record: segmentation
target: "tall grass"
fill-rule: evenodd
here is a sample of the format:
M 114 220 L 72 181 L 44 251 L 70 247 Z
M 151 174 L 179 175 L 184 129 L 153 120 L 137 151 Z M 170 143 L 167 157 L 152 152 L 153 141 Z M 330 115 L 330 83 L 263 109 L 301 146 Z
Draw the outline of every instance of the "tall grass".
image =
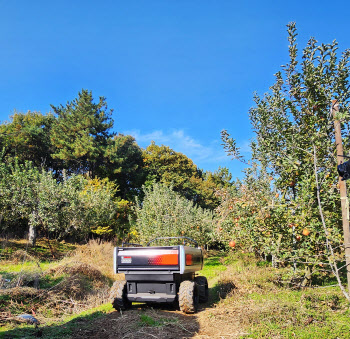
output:
M 113 271 L 113 245 L 108 242 L 99 242 L 92 240 L 88 244 L 74 247 L 76 249 L 68 251 L 62 259 L 48 262 L 46 253 L 40 257 L 40 252 L 35 254 L 26 253 L 20 242 L 16 251 L 15 243 L 11 241 L 11 248 L 5 260 L 0 261 L 0 299 L 0 321 L 6 323 L 6 319 L 10 319 L 19 314 L 24 313 L 32 314 L 34 312 L 37 319 L 44 323 L 60 320 L 69 315 L 76 314 L 107 302 L 110 285 L 115 278 Z M 4 328 L 14 326 L 10 321 Z
M 246 254 L 236 254 L 225 259 L 227 270 L 223 273 L 230 278 L 235 287 L 230 294 L 220 300 L 214 309 L 210 310 L 211 318 L 207 319 L 203 326 L 210 333 L 210 326 L 223 334 L 229 334 L 233 337 L 248 338 L 318 338 L 322 336 L 328 338 L 350 338 L 349 306 L 338 287 L 291 289 L 278 283 L 281 274 L 286 274 L 289 268 L 277 269 L 262 264 L 252 255 Z M 233 332 L 235 327 L 239 326 L 240 331 Z
M 114 247 L 111 242 L 107 242 L 94 240 L 90 240 L 88 244 L 78 247 L 62 260 L 61 263 L 73 263 L 75 262 L 88 264 L 94 267 L 99 270 L 102 274 L 112 280 L 116 279 L 113 269 L 113 251 Z

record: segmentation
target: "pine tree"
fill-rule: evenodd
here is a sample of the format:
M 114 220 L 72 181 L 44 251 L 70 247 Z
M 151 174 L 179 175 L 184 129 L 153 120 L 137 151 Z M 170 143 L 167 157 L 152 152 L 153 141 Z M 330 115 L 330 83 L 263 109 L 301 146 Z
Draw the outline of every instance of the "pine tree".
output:
M 90 177 L 94 177 L 96 173 L 96 169 L 99 164 L 103 163 L 107 146 L 111 136 L 109 130 L 113 127 L 112 110 L 108 110 L 106 101 L 104 97 L 100 97 L 98 103 L 93 102 L 92 92 L 83 89 L 73 101 L 66 104 L 66 106 L 61 105 L 57 107 L 51 105 L 57 117 L 57 119 L 52 129 L 51 138 L 52 143 L 56 150 L 52 157 L 63 161 L 65 166 L 70 172 L 77 173 L 88 173 Z

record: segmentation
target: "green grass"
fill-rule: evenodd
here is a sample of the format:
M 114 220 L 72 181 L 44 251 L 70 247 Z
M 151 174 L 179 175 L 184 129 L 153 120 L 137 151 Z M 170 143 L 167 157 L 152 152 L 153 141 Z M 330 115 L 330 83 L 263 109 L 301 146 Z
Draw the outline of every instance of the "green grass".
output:
M 219 273 L 227 270 L 227 268 L 225 265 L 225 256 L 223 253 L 219 253 L 215 255 L 205 259 L 204 264 L 203 270 L 200 271 L 200 275 L 206 276 L 208 279 L 216 277 Z
M 262 305 L 269 305 L 273 301 L 279 304 L 280 312 L 272 312 L 266 311 L 260 313 L 260 317 L 255 317 L 249 329 L 249 334 L 246 338 L 257 338 L 255 339 L 276 337 L 283 338 L 313 338 L 317 339 L 321 336 L 324 338 L 349 338 L 350 329 L 349 318 L 349 311 L 339 311 L 315 308 L 303 307 L 306 305 L 301 301 L 287 301 L 280 296 L 273 299 L 269 298 L 260 301 L 261 309 L 263 309 Z
M 33 270 L 38 271 L 44 271 L 49 268 L 55 265 L 56 264 L 48 261 L 41 261 L 40 263 L 33 261 L 27 261 L 23 263 L 22 262 L 18 263 L 4 262 L 4 263 L 0 261 L 0 274 L 4 274 L 19 272 L 24 270 L 28 271 Z
M 43 289 L 49 289 L 55 286 L 61 282 L 65 277 L 67 275 L 62 275 L 58 277 L 54 277 L 50 275 L 46 275 L 40 279 L 40 288 Z
M 171 323 L 177 323 L 179 319 L 175 318 L 171 319 L 167 318 L 161 318 L 155 319 L 152 317 L 146 314 L 142 314 L 141 313 L 140 318 L 139 326 L 143 326 L 160 327 L 165 326 Z
M 9 280 L 12 287 L 16 285 L 17 280 L 21 277 L 27 281 L 34 280 L 36 276 L 40 276 L 39 285 L 40 289 L 47 289 L 52 287 L 62 281 L 65 276 L 63 274 L 57 277 L 52 277 L 54 276 L 48 274 L 44 275 L 44 272 L 50 268 L 54 267 L 57 263 L 45 261 L 39 263 L 37 262 L 29 261 L 24 263 L 11 263 L 7 262 L 4 264 L 0 263 L 0 276 L 4 279 Z
M 4 240 L 0 239 L 0 259 L 5 260 L 10 259 L 15 252 L 19 250 L 25 251 L 27 254 L 40 260 L 45 260 L 54 261 L 58 259 L 77 248 L 76 245 L 58 241 L 54 240 L 50 240 L 50 247 L 47 239 L 38 239 L 35 247 L 28 246 L 28 242 L 25 240 Z M 53 254 L 51 251 L 52 248 Z
M 221 280 L 222 275 L 227 269 L 228 260 L 226 254 L 223 252 L 215 252 L 204 260 L 204 264 L 203 269 L 198 273 L 203 276 L 204 276 L 208 279 L 209 287 L 209 304 L 214 304 L 218 302 L 224 295 L 223 291 L 226 283 Z

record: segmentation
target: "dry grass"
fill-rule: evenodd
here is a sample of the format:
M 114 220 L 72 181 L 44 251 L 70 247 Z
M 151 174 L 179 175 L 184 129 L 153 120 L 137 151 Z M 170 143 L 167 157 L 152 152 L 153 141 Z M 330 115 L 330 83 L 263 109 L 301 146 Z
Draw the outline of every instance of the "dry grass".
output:
M 51 297 L 57 297 L 63 300 L 80 300 L 84 298 L 90 291 L 90 287 L 88 284 L 88 280 L 82 275 L 78 274 L 74 274 L 63 279 L 61 283 L 57 284 L 50 292 Z
M 228 293 L 223 295 L 218 303 L 200 312 L 197 317 L 200 330 L 194 338 L 239 338 L 243 337 L 252 338 L 288 338 L 292 337 L 309 338 L 319 338 L 321 334 L 338 333 L 333 337 L 348 338 L 349 325 L 347 319 L 348 305 L 337 288 L 324 289 L 307 289 L 296 291 L 276 285 L 275 280 L 282 271 L 266 266 L 259 266 L 257 261 L 252 257 L 246 257 L 240 258 L 239 256 L 229 261 L 227 271 L 220 273 L 220 278 L 216 283 L 218 289 L 228 287 Z
M 105 276 L 113 280 L 115 279 L 115 275 L 113 271 L 113 251 L 114 247 L 111 242 L 107 242 L 92 240 L 91 239 L 87 245 L 79 246 L 76 250 L 71 252 L 70 255 L 62 260 L 61 263 L 78 262 L 88 264 L 94 267 L 97 267 L 100 272 Z
M 31 299 L 42 295 L 43 291 L 30 287 L 13 287 L 15 288 L 1 289 L 0 290 L 0 296 L 5 296 L 5 295 L 9 296 L 14 299 L 18 297 L 25 298 L 29 298 Z
M 227 273 L 225 272 L 226 274 L 218 280 L 218 285 L 217 283 L 218 289 L 218 296 L 220 299 L 224 299 L 230 297 L 235 293 L 236 287 L 235 283 L 232 277 L 228 275 L 228 271 Z
M 8 261 L 12 262 L 13 263 L 20 263 L 24 261 L 30 261 L 37 262 L 37 259 L 32 255 L 31 255 L 27 252 L 24 250 L 20 249 L 18 250 L 17 250 L 10 255 Z
M 91 240 L 87 245 L 77 246 L 75 251 L 70 252 L 54 266 L 44 272 L 40 268 L 39 263 L 35 257 L 20 249 L 13 252 L 3 264 L 11 269 L 15 263 L 21 264 L 30 261 L 35 264 L 28 268 L 22 267 L 19 273 L 9 272 L 11 279 L 0 279 L 1 288 L 0 295 L 3 301 L 0 312 L 6 312 L 6 308 L 11 307 L 12 312 L 17 313 L 29 312 L 35 307 L 37 316 L 44 324 L 47 319 L 53 320 L 60 317 L 64 314 L 75 314 L 87 309 L 98 306 L 107 301 L 111 279 L 115 277 L 112 268 L 113 247 L 111 243 L 100 243 Z
M 50 275 L 54 278 L 65 277 L 61 281 L 50 290 L 50 304 L 57 310 L 56 314 L 63 313 L 69 314 L 78 313 L 84 310 L 100 305 L 108 300 L 108 295 L 111 277 L 114 276 L 112 268 L 113 247 L 111 243 L 106 242 L 100 243 L 96 241 L 91 241 L 86 245 L 80 246 L 68 256 L 62 259 L 57 266 L 48 270 L 45 274 Z
M 73 275 L 80 274 L 85 276 L 93 280 L 103 280 L 105 279 L 103 275 L 99 269 L 89 264 L 84 263 L 75 261 L 69 261 L 69 263 L 61 264 L 57 266 L 46 271 L 45 274 L 51 274 L 55 277 L 60 276 L 64 274 L 69 275 Z

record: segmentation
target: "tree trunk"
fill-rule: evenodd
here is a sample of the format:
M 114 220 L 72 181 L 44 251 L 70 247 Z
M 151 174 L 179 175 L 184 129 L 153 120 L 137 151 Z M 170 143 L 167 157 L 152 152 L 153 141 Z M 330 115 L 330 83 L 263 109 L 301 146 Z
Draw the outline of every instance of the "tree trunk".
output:
M 305 275 L 303 280 L 301 284 L 301 287 L 306 287 L 311 286 L 312 272 L 311 267 L 307 265 L 305 269 Z
M 345 180 L 344 180 L 339 176 L 338 182 L 339 186 L 342 215 L 343 235 L 344 239 L 345 257 L 347 273 L 348 297 L 350 294 L 350 238 L 349 215 L 349 203 L 347 195 L 346 186 Z M 337 159 L 338 166 L 343 162 L 342 156 L 344 155 L 342 140 L 341 129 L 341 122 L 337 118 L 336 113 L 339 112 L 339 104 L 337 100 L 332 100 L 331 113 L 333 114 L 336 145 Z
M 29 235 L 28 233 L 29 242 L 30 246 L 34 247 L 36 243 L 37 233 L 36 228 L 32 225 L 30 225 L 29 228 Z

